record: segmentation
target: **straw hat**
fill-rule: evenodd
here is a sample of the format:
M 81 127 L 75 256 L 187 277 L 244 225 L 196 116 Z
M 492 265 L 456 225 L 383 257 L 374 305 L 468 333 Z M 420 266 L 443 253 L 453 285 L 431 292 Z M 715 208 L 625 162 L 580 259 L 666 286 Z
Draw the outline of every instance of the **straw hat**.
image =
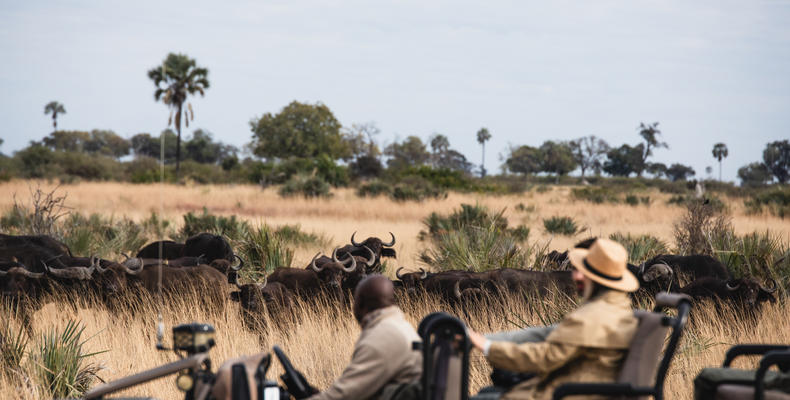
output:
M 630 292 L 636 291 L 639 287 L 638 279 L 626 268 L 628 256 L 626 249 L 617 242 L 603 238 L 599 238 L 587 249 L 576 248 L 569 251 L 568 257 L 572 265 L 590 279 L 604 286 L 621 291 Z

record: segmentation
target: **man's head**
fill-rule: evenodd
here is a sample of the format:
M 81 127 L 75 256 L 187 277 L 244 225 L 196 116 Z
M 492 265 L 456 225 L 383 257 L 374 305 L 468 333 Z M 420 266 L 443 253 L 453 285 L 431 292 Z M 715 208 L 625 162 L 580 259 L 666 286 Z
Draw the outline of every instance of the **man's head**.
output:
M 370 275 L 363 279 L 355 288 L 353 309 L 354 315 L 357 321 L 361 321 L 369 312 L 395 304 L 394 289 L 391 281 L 386 276 L 376 274 Z
M 608 239 L 601 238 L 592 243 L 589 249 L 576 248 L 571 250 L 568 255 L 570 262 L 575 268 L 572 276 L 585 300 L 590 297 L 596 286 L 602 286 L 606 288 L 628 292 L 633 292 L 639 288 L 638 279 L 626 268 L 628 257 L 627 250 L 620 244 Z

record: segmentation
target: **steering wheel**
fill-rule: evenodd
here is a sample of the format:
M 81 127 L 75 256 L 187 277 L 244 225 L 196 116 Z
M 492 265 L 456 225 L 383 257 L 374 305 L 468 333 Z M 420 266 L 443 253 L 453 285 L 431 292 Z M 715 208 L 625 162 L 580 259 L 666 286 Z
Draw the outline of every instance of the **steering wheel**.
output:
M 304 399 L 318 392 L 311 386 L 300 372 L 294 368 L 290 361 L 282 350 L 278 345 L 273 345 L 273 351 L 286 372 L 280 377 L 285 384 L 290 394 L 297 399 Z

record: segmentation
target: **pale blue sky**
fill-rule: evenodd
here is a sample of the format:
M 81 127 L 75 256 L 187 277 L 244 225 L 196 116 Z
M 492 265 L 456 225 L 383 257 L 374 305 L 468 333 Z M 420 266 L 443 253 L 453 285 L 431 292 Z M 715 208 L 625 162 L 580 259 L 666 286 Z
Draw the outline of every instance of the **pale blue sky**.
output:
M 537 145 L 548 139 L 567 140 L 594 133 L 613 144 L 636 143 L 638 122 L 659 122 L 671 150 L 658 150 L 655 161 L 691 164 L 704 177 L 704 166 L 717 166 L 710 153 L 713 143 L 724 140 L 731 152 L 724 164 L 724 178 L 735 179 L 737 167 L 760 159 L 765 143 L 790 137 L 790 1 L 553 1 L 531 2 L 397 1 L 249 2 L 153 1 L 0 1 L 0 135 L 5 141 L 0 150 L 7 155 L 50 133 L 51 121 L 42 111 L 49 100 L 64 102 L 68 113 L 59 119 L 59 129 L 111 129 L 126 137 L 142 132 L 157 133 L 166 127 L 168 111 L 153 99 L 153 86 L 145 74 L 171 51 L 187 53 L 210 70 L 211 87 L 204 98 L 193 100 L 196 116 L 193 126 L 211 131 L 219 140 L 240 146 L 250 140 L 249 120 L 266 112 L 276 112 L 292 100 L 326 103 L 344 125 L 374 120 L 382 131 L 379 140 L 385 144 L 412 134 L 426 139 L 434 132 L 444 133 L 474 163 L 481 161 L 475 131 L 485 125 L 494 136 L 487 146 L 487 167 L 493 172 L 510 143 Z

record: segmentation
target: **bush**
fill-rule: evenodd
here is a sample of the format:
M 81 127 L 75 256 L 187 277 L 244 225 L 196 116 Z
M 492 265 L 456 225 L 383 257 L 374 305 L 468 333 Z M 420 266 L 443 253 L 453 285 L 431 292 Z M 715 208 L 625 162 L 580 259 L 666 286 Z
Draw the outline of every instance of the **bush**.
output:
M 547 219 L 543 219 L 545 229 L 548 233 L 572 236 L 585 228 L 580 228 L 573 218 L 565 216 L 554 216 Z
M 610 239 L 618 242 L 624 246 L 627 250 L 629 255 L 629 262 L 636 264 L 643 262 L 661 254 L 668 254 L 668 249 L 666 244 L 654 236 L 650 235 L 639 235 L 623 234 L 618 232 L 610 235 Z
M 327 197 L 331 197 L 330 186 L 326 181 L 316 176 L 298 175 L 293 177 L 280 188 L 279 193 L 282 197 L 287 197 L 300 195 L 306 198 Z
M 597 204 L 601 204 L 606 202 L 615 203 L 619 202 L 616 192 L 606 187 L 585 187 L 583 188 L 576 188 L 572 189 L 572 194 L 575 199 L 587 201 Z
M 421 178 L 415 177 L 411 177 L 395 185 L 390 196 L 394 201 L 420 201 L 429 198 L 446 198 L 447 192 L 434 186 L 429 182 Z
M 79 213 L 72 213 L 61 224 L 58 231 L 58 238 L 68 246 L 74 255 L 94 255 L 105 258 L 135 252 L 148 241 L 144 233 L 144 226 L 128 219 L 122 219 L 116 222 L 111 218 L 105 218 L 97 214 L 92 214 L 87 217 Z
M 307 233 L 302 231 L 300 225 L 282 225 L 275 230 L 274 235 L 286 243 L 289 243 L 298 246 L 306 246 L 310 245 L 327 246 L 329 245 L 329 241 L 325 236 L 312 233 Z
M 356 192 L 358 197 L 376 197 L 382 195 L 390 195 L 392 191 L 391 189 L 391 185 L 378 180 L 374 180 L 367 183 L 363 184 L 359 186 Z
M 83 340 L 82 335 L 85 328 L 79 322 L 69 321 L 66 326 L 61 332 L 51 328 L 44 335 L 31 356 L 40 384 L 55 398 L 62 398 L 81 397 L 90 387 L 93 381 L 97 379 L 97 373 L 101 369 L 98 365 L 84 362 L 86 358 L 105 352 L 86 353 L 83 346 L 88 339 Z
M 437 270 L 444 270 L 471 269 L 477 271 L 482 271 L 499 268 L 521 268 L 528 263 L 528 254 L 521 249 L 513 237 L 505 234 L 493 224 L 485 227 L 473 227 L 469 229 L 452 231 L 442 233 L 432 239 L 432 247 L 422 252 L 420 259 Z
M 674 225 L 674 234 L 676 246 L 676 252 L 681 255 L 696 254 L 712 255 L 713 250 L 712 243 L 730 234 L 733 230 L 728 217 L 722 213 L 711 203 L 699 200 L 687 202 L 686 211 Z
M 667 204 L 678 205 L 678 206 L 687 207 L 691 204 L 704 203 L 711 207 L 715 212 L 723 212 L 727 210 L 727 205 L 722 200 L 715 196 L 707 195 L 704 198 L 700 199 L 692 195 L 676 195 L 667 200 Z
M 249 224 L 245 221 L 237 220 L 235 214 L 229 217 L 221 216 L 217 216 L 209 213 L 206 207 L 204 207 L 202 215 L 196 215 L 190 212 L 183 216 L 184 224 L 178 236 L 182 239 L 186 239 L 199 233 L 206 232 L 224 236 L 232 240 L 242 239 L 250 230 Z
M 790 278 L 790 264 L 787 259 L 790 255 L 790 250 L 787 244 L 782 241 L 781 237 L 768 231 L 761 233 L 755 232 L 741 236 L 736 235 L 732 230 L 726 234 L 713 237 L 712 244 L 714 255 L 728 267 L 732 275 L 736 277 L 747 276 L 754 276 L 763 278 L 786 279 Z
M 625 203 L 632 206 L 636 206 L 639 204 L 639 200 L 637 196 L 630 194 L 628 195 L 627 195 L 625 199 Z
M 236 248 L 241 257 L 246 261 L 249 266 L 240 271 L 242 278 L 250 279 L 254 281 L 260 280 L 275 269 L 279 267 L 291 267 L 293 259 L 293 250 L 287 248 L 283 239 L 277 235 L 275 231 L 265 224 L 259 227 L 250 229 L 243 239 L 238 242 Z
M 19 370 L 21 366 L 21 362 L 25 352 L 29 339 L 22 329 L 17 332 L 14 331 L 9 324 L 4 324 L 0 329 L 0 373 L 5 373 Z
M 491 211 L 486 206 L 476 205 L 462 204 L 460 209 L 453 212 L 446 216 L 433 212 L 423 220 L 423 224 L 427 229 L 427 231 L 421 231 L 418 238 L 422 241 L 429 239 L 435 240 L 445 233 L 459 231 L 470 231 L 474 229 L 491 227 L 503 234 L 509 236 L 517 241 L 524 241 L 529 233 L 529 228 L 523 225 L 513 229 L 508 228 L 508 222 L 504 215 L 504 209 L 496 213 Z
M 790 216 L 790 187 L 778 187 L 771 190 L 756 193 L 751 198 L 744 201 L 748 213 L 753 214 L 762 214 L 765 210 L 772 215 L 777 216 L 783 219 Z

